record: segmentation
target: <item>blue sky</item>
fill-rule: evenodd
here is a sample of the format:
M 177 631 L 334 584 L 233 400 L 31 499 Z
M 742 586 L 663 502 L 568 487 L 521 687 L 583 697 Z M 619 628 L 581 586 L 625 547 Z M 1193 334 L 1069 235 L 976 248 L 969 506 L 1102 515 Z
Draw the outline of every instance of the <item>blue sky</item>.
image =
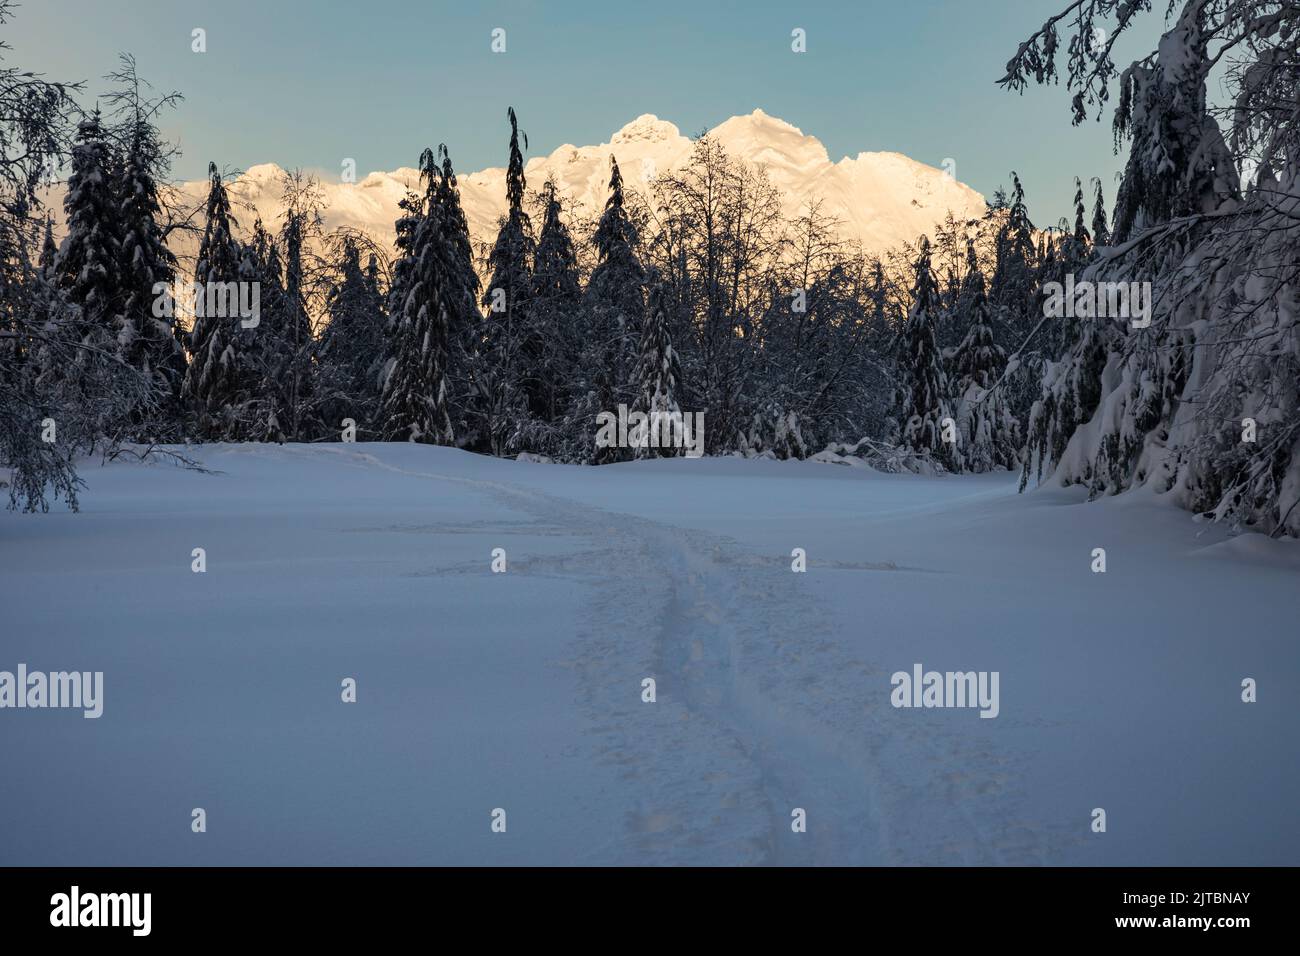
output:
M 514 0 L 456 4 L 425 0 L 24 0 L 3 35 L 13 47 L 10 62 L 63 79 L 86 79 L 88 94 L 100 89 L 120 50 L 134 53 L 143 76 L 160 89 L 183 91 L 187 99 L 165 124 L 184 152 L 174 171 L 182 178 L 199 178 L 210 160 L 234 169 L 268 161 L 337 176 L 343 157 L 355 157 L 359 172 L 413 165 L 422 147 L 445 141 L 459 170 L 505 164 L 507 105 L 515 106 L 535 156 L 564 143 L 595 144 L 641 113 L 654 113 L 691 134 L 758 107 L 823 140 L 833 160 L 865 150 L 895 150 L 935 166 L 952 156 L 958 177 L 989 197 L 1015 167 L 1022 175 L 1035 221 L 1044 226 L 1069 213 L 1073 176 L 1102 176 L 1109 199 L 1123 158 L 1113 156 L 1109 120 L 1073 128 L 1064 86 L 1010 94 L 994 85 L 1018 43 L 1067 0 L 809 0 L 805 2 Z M 1125 47 L 1128 56 L 1151 49 L 1162 20 L 1148 14 L 1140 40 Z M 492 54 L 489 35 L 496 26 L 506 29 L 507 53 Z M 793 28 L 806 29 L 808 52 L 790 52 Z M 191 52 L 191 30 L 207 30 L 207 53 Z

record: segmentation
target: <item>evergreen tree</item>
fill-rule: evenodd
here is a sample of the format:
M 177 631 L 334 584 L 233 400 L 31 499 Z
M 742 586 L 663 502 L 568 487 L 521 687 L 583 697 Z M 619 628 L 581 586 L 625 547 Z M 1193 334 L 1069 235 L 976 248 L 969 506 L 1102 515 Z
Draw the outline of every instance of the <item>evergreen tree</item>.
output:
M 475 428 L 482 417 L 476 412 L 482 404 L 479 386 L 479 351 L 483 331 L 483 318 L 478 306 L 480 282 L 474 267 L 468 223 L 462 207 L 456 178 L 446 145 L 440 145 L 438 151 L 441 162 L 441 176 L 438 181 L 437 200 L 441 210 L 444 236 L 449 244 L 452 264 L 445 281 L 449 315 L 450 366 L 447 374 L 451 392 L 450 409 L 459 444 L 482 445 Z
M 647 415 L 647 435 L 660 434 L 659 447 L 649 447 L 653 442 L 643 442 L 636 450 L 636 457 L 670 457 L 682 454 L 679 447 L 667 447 L 664 421 L 681 413 L 677 395 L 681 372 L 680 364 L 671 339 L 662 285 L 656 284 L 652 290 L 638 356 L 632 379 L 635 400 L 634 409 Z
M 152 127 L 137 113 L 131 124 L 130 137 L 117 192 L 121 199 L 121 284 L 125 303 L 118 337 L 119 355 L 125 362 L 153 382 L 160 407 L 147 426 L 152 433 L 174 431 L 180 427 L 180 394 L 186 368 L 181 332 L 172 308 L 154 308 L 160 301 L 159 285 L 168 290 L 160 295 L 168 295 L 176 277 L 176 258 L 167 246 L 159 220 L 160 210 L 155 170 L 160 158 Z
M 46 214 L 42 243 L 38 261 L 38 268 L 42 277 L 54 282 L 57 276 L 56 269 L 56 263 L 58 251 L 58 246 L 53 237 L 52 216 Z
M 275 425 L 291 440 L 299 440 L 313 431 L 316 423 L 309 421 L 314 389 L 312 355 L 314 345 L 306 301 L 304 247 L 308 232 L 318 223 L 319 196 L 315 181 L 295 172 L 287 175 L 284 186 L 285 213 L 281 241 L 284 252 L 284 286 L 283 305 L 269 331 L 272 337 L 269 385 L 273 386 L 277 404 Z
M 190 362 L 182 388 L 196 418 L 196 432 L 201 438 L 222 440 L 242 387 L 242 369 L 235 341 L 239 320 L 228 316 L 208 315 L 209 292 L 221 285 L 239 282 L 247 273 L 244 251 L 234 237 L 235 224 L 226 188 L 216 165 L 209 165 L 209 191 L 206 203 L 206 222 L 196 261 L 195 282 L 198 287 L 194 320 L 189 337 Z
M 1113 122 L 1117 144 L 1122 136 L 1131 136 L 1131 148 L 1113 213 L 1113 244 L 1120 245 L 1147 227 L 1178 217 L 1212 212 L 1226 201 L 1239 199 L 1239 182 L 1235 164 L 1217 123 L 1207 108 L 1206 81 L 1212 59 L 1208 50 L 1214 34 L 1207 20 L 1218 13 L 1202 0 L 1186 2 L 1173 28 L 1163 35 L 1156 58 L 1131 64 L 1119 77 L 1120 95 Z M 1250 16 L 1247 7 L 1260 5 L 1229 1 L 1213 5 L 1233 16 Z
M 932 457 L 946 467 L 956 471 L 960 465 L 952 442 L 944 442 L 945 419 L 951 419 L 948 401 L 948 385 L 936 339 L 935 314 L 938 292 L 931 266 L 931 248 L 928 238 L 922 236 L 915 269 L 916 275 L 909 315 L 900 337 L 898 357 L 902 387 L 900 444 L 918 455 Z
M 450 316 L 452 341 L 471 344 L 480 331 L 482 317 L 477 305 L 480 283 L 473 264 L 473 256 L 468 224 L 461 202 L 456 176 L 445 144 L 438 147 L 441 164 L 441 175 L 437 182 L 436 200 L 441 210 L 443 234 L 450 246 L 450 255 L 455 267 L 447 278 L 448 301 L 459 303 Z
M 420 194 L 409 190 L 399 202 L 400 215 L 395 223 L 395 241 L 396 257 L 393 262 L 392 273 L 385 310 L 388 316 L 388 340 L 392 342 L 392 329 L 401 310 L 411 283 L 411 274 L 415 265 L 413 250 L 415 234 L 423 215 L 423 200 Z
M 451 312 L 463 304 L 458 292 L 458 260 L 454 245 L 445 232 L 444 209 L 438 198 L 442 172 L 431 149 L 421 155 L 421 174 L 425 189 L 422 205 L 423 216 L 409 235 L 410 259 L 403 275 L 404 297 L 398 304 L 391 328 L 392 344 L 383 382 L 380 418 L 384 439 L 451 445 L 455 439 L 449 409 L 448 371 Z
M 1094 178 L 1095 191 L 1092 221 L 1092 235 L 1095 246 L 1110 246 L 1110 237 L 1105 208 L 1102 181 L 1098 178 Z
M 67 233 L 56 260 L 55 270 L 70 302 L 80 310 L 79 336 L 86 344 L 96 348 L 108 348 L 116 334 L 122 308 L 122 293 L 120 267 L 122 244 L 120 214 L 111 176 L 112 156 L 97 110 L 79 124 L 71 159 L 71 168 L 64 204 Z
M 1278 534 L 1300 534 L 1300 407 L 1296 387 L 1300 338 L 1293 270 L 1300 233 L 1294 214 L 1300 171 L 1294 89 L 1300 63 L 1293 32 L 1294 4 L 1187 0 L 1156 49 L 1123 72 L 1114 130 L 1133 141 L 1113 212 L 1110 254 L 1090 267 L 1088 280 L 1134 285 L 1149 280 L 1150 293 L 1128 321 L 1082 319 L 1076 345 L 1044 380 L 1042 398 L 1035 406 L 1025 471 L 1062 485 L 1081 484 L 1095 497 L 1143 484 L 1196 512 Z M 1133 9 L 1091 4 L 1079 10 L 1068 73 L 1078 121 L 1084 100 L 1103 104 L 1114 66 L 1084 43 L 1100 17 L 1114 14 L 1116 36 L 1137 20 Z M 1010 64 L 1006 82 L 1017 87 L 1049 75 L 1058 37 L 1047 25 L 1022 45 Z M 1225 139 L 1205 98 L 1209 76 L 1230 49 L 1240 56 L 1223 81 L 1231 104 L 1231 140 Z M 1236 169 L 1248 165 L 1256 171 L 1255 186 L 1241 194 Z
M 286 437 L 285 375 L 290 359 L 285 345 L 286 305 L 284 270 L 277 243 L 259 218 L 254 222 L 252 238 L 241 246 L 240 281 L 258 289 L 258 323 L 230 322 L 230 353 L 232 357 L 232 393 L 228 399 L 226 437 L 246 441 L 284 441 Z
M 480 385 L 484 393 L 482 432 L 493 454 L 503 455 L 510 446 L 516 445 L 530 418 L 543 416 L 546 403 L 538 363 L 544 347 L 530 321 L 530 300 L 532 288 L 532 264 L 535 246 L 530 218 L 523 208 L 526 185 L 516 117 L 512 107 L 507 111 L 511 129 L 507 184 L 508 213 L 503 218 L 487 263 L 491 275 L 481 300 L 488 311 L 482 354 Z
M 1029 216 L 1022 184 L 1017 174 L 1012 171 L 1012 191 L 1007 200 L 1005 216 L 995 241 L 995 264 L 988 291 L 989 303 L 996 333 L 1018 350 L 1025 346 L 1042 316 L 1039 306 L 1040 275 L 1042 264 L 1035 238 L 1036 230 Z M 1005 385 L 1008 401 L 1018 420 L 1024 417 L 1037 394 L 1042 366 L 1039 356 L 1034 351 L 1024 351 L 1016 371 Z
M 522 328 L 526 323 L 532 283 L 532 267 L 535 245 L 530 217 L 523 208 L 526 183 L 516 115 L 511 107 L 508 114 L 511 130 L 507 171 L 507 212 L 488 260 L 491 276 L 484 294 L 483 303 L 509 328 Z
M 117 440 L 130 426 L 131 418 L 153 398 L 138 382 L 126 382 L 122 373 L 130 373 L 118 360 L 117 334 L 121 324 L 124 300 L 121 269 L 122 234 L 118 201 L 113 189 L 115 160 L 97 110 L 78 124 L 64 204 L 67 232 L 53 265 L 56 281 L 72 311 L 64 317 L 65 333 L 81 345 L 71 356 L 42 348 L 36 357 L 42 376 L 65 393 L 65 400 L 82 408 L 75 430 L 80 444 L 87 449 L 102 439 Z M 121 387 L 113 402 L 92 401 L 90 396 Z M 75 429 L 65 422 L 64 432 L 71 437 Z
M 345 232 L 339 245 L 334 280 L 325 297 L 326 323 L 322 331 L 318 348 L 318 401 L 326 428 L 341 428 L 342 419 L 350 418 L 365 430 L 377 413 L 380 394 L 378 384 L 386 350 L 385 319 L 374 255 L 367 269 L 362 269 L 359 243 L 354 235 Z
M 134 408 L 131 417 L 131 430 L 141 438 L 178 437 L 182 426 L 181 388 L 186 370 L 183 336 L 170 295 L 176 276 L 177 259 L 166 243 L 159 184 L 170 171 L 170 153 L 154 121 L 158 114 L 180 100 L 178 92 L 152 100 L 145 98 L 133 56 L 121 54 L 121 67 L 108 76 L 115 86 L 107 97 L 119 119 L 110 134 L 116 143 L 112 185 L 118 204 L 120 244 L 119 275 L 122 309 L 117 336 L 117 354 L 124 363 L 138 373 L 152 391 L 149 407 Z
M 979 268 L 973 242 L 968 242 L 966 274 L 961 298 L 967 334 L 955 352 L 953 364 L 955 379 L 954 398 L 961 441 L 959 450 L 965 469 L 982 473 L 997 468 L 1010 468 L 1018 464 L 1019 424 L 1008 408 L 998 383 L 1007 365 L 1005 352 L 995 341 L 986 298 L 984 277 Z
M 1075 183 L 1074 205 L 1075 209 L 1075 219 L 1073 233 L 1073 239 L 1081 248 L 1085 248 L 1091 244 L 1092 238 L 1084 222 L 1085 208 L 1082 183 L 1080 179 L 1076 176 Z
M 576 255 L 570 233 L 562 218 L 562 209 L 554 181 L 548 181 L 542 191 L 543 221 L 535 251 L 529 322 L 537 334 L 537 342 L 541 347 L 533 359 L 539 399 L 538 415 L 543 422 L 557 422 L 562 415 L 578 367 L 584 329 L 580 314 L 582 296 Z
M 633 349 L 641 334 L 644 319 L 646 274 L 637 254 L 638 230 L 625 205 L 622 177 L 615 158 L 611 155 L 610 194 L 594 235 L 597 260 L 584 293 L 589 330 L 581 364 L 581 390 L 590 394 L 588 414 L 613 409 L 628 397 L 627 384 L 635 357 Z M 601 449 L 596 460 L 603 461 L 615 456 L 615 451 Z
M 995 245 L 996 261 L 990 287 L 990 298 L 996 322 L 1004 328 L 1009 340 L 1019 345 L 1036 324 L 1037 318 L 1032 308 L 1036 289 L 1035 272 L 1037 261 L 1034 225 L 1030 219 L 1024 197 L 1023 187 L 1017 173 L 1012 171 L 1012 192 L 1008 198 L 1004 218 L 998 231 Z
M 877 349 L 882 351 L 892 336 L 891 322 L 889 316 L 889 283 L 886 278 L 882 261 L 877 257 L 871 264 L 871 278 L 869 286 L 869 302 L 870 330 Z

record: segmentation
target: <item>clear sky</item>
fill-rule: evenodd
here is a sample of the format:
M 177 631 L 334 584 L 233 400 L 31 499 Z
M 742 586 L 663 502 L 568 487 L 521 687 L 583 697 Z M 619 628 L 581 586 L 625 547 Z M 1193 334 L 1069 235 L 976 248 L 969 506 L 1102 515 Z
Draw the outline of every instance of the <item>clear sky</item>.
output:
M 821 139 L 833 160 L 865 150 L 894 150 L 935 166 L 952 157 L 958 178 L 990 197 L 1014 167 L 1022 175 L 1035 222 L 1046 226 L 1069 213 L 1073 176 L 1102 176 L 1109 201 L 1122 158 L 1113 155 L 1109 121 L 1070 126 L 1068 93 L 1062 85 L 1015 96 L 994 85 L 1017 44 L 1067 0 L 692 0 L 602 0 L 496 0 L 448 3 L 433 0 L 23 0 L 3 36 L 14 47 L 9 62 L 61 79 L 86 79 L 88 95 L 101 90 L 120 50 L 135 54 L 141 74 L 159 89 L 182 91 L 187 99 L 164 125 L 184 152 L 174 171 L 184 180 L 202 177 L 209 159 L 232 169 L 269 161 L 337 177 L 344 157 L 356 158 L 358 174 L 414 165 L 421 148 L 446 141 L 460 171 L 505 164 L 507 105 L 514 105 L 536 156 L 565 143 L 595 144 L 641 113 L 654 113 L 691 134 L 758 107 Z M 1162 22 L 1156 13 L 1124 51 L 1128 56 L 1151 49 Z M 207 53 L 191 52 L 191 30 L 207 31 Z M 791 30 L 806 30 L 807 53 L 791 52 Z M 506 53 L 491 52 L 491 30 L 506 29 Z

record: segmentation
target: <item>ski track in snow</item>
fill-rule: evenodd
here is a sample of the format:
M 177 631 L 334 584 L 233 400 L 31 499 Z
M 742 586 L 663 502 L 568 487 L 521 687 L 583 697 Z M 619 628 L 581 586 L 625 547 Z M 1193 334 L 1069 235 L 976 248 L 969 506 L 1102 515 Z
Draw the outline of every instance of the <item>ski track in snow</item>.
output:
M 980 736 L 955 736 L 937 720 L 884 723 L 889 675 L 873 662 L 850 659 L 835 645 L 826 616 L 788 559 L 752 553 L 728 538 L 598 508 L 506 483 L 403 469 L 367 453 L 320 448 L 352 465 L 475 488 L 536 519 L 531 523 L 402 526 L 379 530 L 446 534 L 514 531 L 586 538 L 590 546 L 576 555 L 509 558 L 508 574 L 573 578 L 588 584 L 591 596 L 569 660 L 557 663 L 574 671 L 599 760 L 616 765 L 631 795 L 623 845 L 598 849 L 593 862 L 776 864 L 1039 864 L 1052 861 L 1062 838 L 1044 821 L 1021 818 L 1005 783 L 1019 772 L 1012 759 Z M 893 575 L 936 573 L 887 562 L 810 564 L 810 573 L 858 574 L 863 589 L 888 588 Z M 808 811 L 807 833 L 791 832 L 791 811 L 798 806 Z M 647 676 L 656 680 L 657 703 L 642 703 L 640 686 Z M 414 574 L 489 573 L 479 564 Z

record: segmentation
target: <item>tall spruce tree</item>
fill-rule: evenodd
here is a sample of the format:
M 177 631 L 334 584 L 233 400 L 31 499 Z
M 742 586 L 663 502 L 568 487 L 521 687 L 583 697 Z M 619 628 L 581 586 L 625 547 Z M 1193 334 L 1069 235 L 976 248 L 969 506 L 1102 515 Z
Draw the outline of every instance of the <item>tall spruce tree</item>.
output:
M 900 367 L 899 379 L 902 384 L 899 444 L 924 457 L 930 457 L 951 470 L 959 470 L 960 462 L 953 442 L 944 442 L 945 420 L 951 418 L 948 399 L 948 384 L 936 338 L 936 310 L 938 291 L 931 264 L 931 246 L 928 238 L 922 236 L 915 268 L 916 276 L 908 318 L 901 332 L 897 359 Z
M 1084 221 L 1086 212 L 1083 192 L 1082 181 L 1076 176 L 1074 197 L 1075 217 L 1074 226 L 1072 235 L 1075 242 L 1081 246 L 1087 247 L 1093 240 Z
M 1288 16 L 1281 10 L 1267 10 L 1268 4 L 1227 0 L 1212 5 L 1201 0 L 1185 3 L 1173 27 L 1163 35 L 1157 56 L 1133 63 L 1119 75 L 1120 92 L 1113 123 L 1117 146 L 1122 136 L 1131 137 L 1130 153 L 1113 208 L 1112 242 L 1119 246 L 1144 229 L 1182 216 L 1199 216 L 1240 197 L 1240 183 L 1236 165 L 1218 123 L 1207 107 L 1207 73 L 1214 58 L 1209 52 L 1215 36 L 1208 21 L 1220 17 L 1229 22 L 1238 17 L 1246 21 L 1242 33 L 1250 33 L 1251 8 L 1259 8 L 1260 29 L 1266 29 L 1270 14 Z M 1176 5 L 1173 1 L 1167 6 L 1171 14 Z M 1294 20 L 1294 7 L 1288 15 Z
M 319 197 L 314 180 L 295 172 L 287 175 L 284 187 L 285 212 L 281 238 L 284 255 L 284 289 L 283 306 L 270 330 L 273 336 L 271 372 L 277 398 L 277 423 L 289 440 L 300 440 L 310 434 L 315 424 L 310 421 L 314 387 L 312 355 L 314 347 L 310 317 L 307 310 L 305 248 L 308 232 L 317 224 Z
M 597 258 L 585 291 L 586 314 L 589 322 L 582 369 L 587 391 L 592 392 L 593 415 L 602 410 L 610 410 L 629 397 L 627 384 L 636 355 L 634 351 L 644 325 L 646 272 L 637 254 L 638 230 L 625 205 L 623 181 L 616 159 L 611 155 L 610 193 L 594 235 Z
M 200 437 L 216 440 L 223 439 L 241 388 L 241 370 L 235 340 L 239 319 L 209 314 L 207 293 L 219 285 L 239 282 L 247 272 L 243 269 L 244 251 L 234 236 L 235 222 L 226 188 L 214 162 L 209 165 L 209 191 L 206 203 L 206 224 L 196 259 L 195 281 L 197 288 L 194 319 L 189 338 L 190 360 L 183 389 L 196 420 L 195 430 Z
M 46 214 L 42 242 L 38 260 L 38 268 L 42 276 L 48 280 L 54 281 L 57 275 L 55 269 L 58 252 L 58 247 L 53 236 L 53 226 L 52 215 Z
M 631 382 L 635 396 L 633 408 L 647 415 L 646 430 L 658 429 L 661 439 L 665 437 L 662 422 L 679 414 L 678 389 L 681 378 L 680 361 L 671 339 L 664 290 L 660 283 L 652 288 L 638 356 Z M 681 447 L 666 447 L 662 439 L 657 447 L 651 447 L 651 442 L 643 442 L 635 451 L 636 457 L 669 457 L 681 454 Z
M 554 181 L 549 179 L 542 191 L 543 220 L 535 251 L 529 322 L 535 331 L 541 348 L 533 359 L 540 403 L 537 411 L 542 421 L 553 423 L 559 420 L 566 408 L 580 362 L 580 353 L 583 343 L 584 324 L 580 315 L 582 295 L 576 254 L 571 236 L 562 216 L 562 208 Z
M 343 419 L 351 418 L 362 429 L 367 429 L 377 412 L 380 394 L 378 384 L 386 349 L 385 318 L 374 256 L 370 257 L 370 267 L 363 269 L 358 238 L 346 232 L 338 245 L 334 279 L 325 297 L 326 322 L 318 344 L 317 398 L 322 419 L 327 428 L 341 428 Z
M 391 330 L 401 309 L 411 282 L 411 274 L 415 264 L 413 249 L 415 234 L 423 215 L 423 197 L 418 193 L 409 189 L 399 203 L 399 215 L 395 223 L 395 245 L 396 256 L 393 262 L 391 279 L 386 302 L 386 310 L 391 341 Z
M 55 263 L 60 285 L 80 312 L 79 337 L 88 345 L 102 349 L 109 348 L 116 336 L 122 308 L 121 261 L 122 238 L 119 204 L 113 189 L 111 146 L 105 136 L 100 116 L 97 111 L 80 122 L 71 157 L 71 169 L 64 202 L 67 231 Z
M 138 75 L 134 57 L 122 53 L 120 68 L 109 75 L 115 89 L 107 96 L 118 118 L 113 133 L 121 159 L 114 164 L 114 192 L 117 198 L 121 241 L 119 267 L 123 311 L 117 333 L 118 356 L 147 382 L 153 393 L 149 406 L 132 410 L 131 427 L 141 438 L 178 437 L 183 425 L 181 391 L 186 366 L 182 333 L 169 294 L 177 273 L 177 259 L 166 243 L 159 183 L 170 173 L 170 153 L 156 125 L 156 116 L 182 99 L 177 92 L 150 100 L 146 95 L 147 84 Z
M 1094 178 L 1093 182 L 1095 187 L 1094 203 L 1092 221 L 1092 234 L 1094 243 L 1098 246 L 1108 246 L 1110 242 L 1110 234 L 1107 222 L 1102 183 L 1099 178 Z
M 1010 340 L 1019 345 L 1038 321 L 1033 308 L 1036 289 L 1035 272 L 1037 263 L 1036 230 L 1029 216 L 1022 184 L 1017 173 L 1012 171 L 1012 191 L 1007 200 L 1005 216 L 998 230 L 995 245 L 996 260 L 989 293 L 995 321 L 1004 327 Z
M 968 240 L 967 266 L 961 299 L 967 333 L 954 354 L 953 365 L 955 380 L 953 396 L 960 436 L 960 455 L 965 470 L 980 472 L 1018 466 L 1019 424 L 1009 409 L 998 384 L 1007 364 L 1005 351 L 996 344 L 985 292 L 985 280 L 978 264 L 974 243 Z
M 122 244 L 120 257 L 121 281 L 124 303 L 118 340 L 120 358 L 153 382 L 158 398 L 158 413 L 144 424 L 153 434 L 175 434 L 181 426 L 181 392 L 186 366 L 181 333 L 173 308 L 154 308 L 168 300 L 158 289 L 170 290 L 176 278 L 177 259 L 167 246 L 161 224 L 156 173 L 159 157 L 154 130 L 139 113 L 131 122 L 130 137 L 117 190 L 120 198 Z
M 122 239 L 119 205 L 114 189 L 114 172 L 118 165 L 97 110 L 79 123 L 71 155 L 71 169 L 64 201 L 66 233 L 53 267 L 58 285 L 73 310 L 64 323 L 64 333 L 81 344 L 71 356 L 43 349 L 37 359 L 43 375 L 83 410 L 75 425 L 66 421 L 61 430 L 85 449 L 102 439 L 115 440 L 128 434 L 135 413 L 153 399 L 142 378 L 129 372 L 118 358 L 117 334 L 121 325 L 124 300 L 121 269 Z M 89 399 L 111 389 L 118 392 L 111 403 Z M 138 380 L 127 383 L 123 372 Z
M 461 203 L 456 175 L 446 145 L 441 143 L 437 152 L 441 163 L 441 176 L 438 182 L 437 201 L 441 209 L 443 234 L 448 242 L 452 266 L 445 279 L 446 295 L 449 311 L 449 359 L 448 380 L 451 393 L 450 408 L 458 444 L 480 448 L 483 444 L 477 433 L 483 394 L 479 388 L 479 352 L 484 331 L 483 318 L 478 306 L 480 283 L 474 264 L 468 223 Z
M 1028 342 L 1042 315 L 1039 305 L 1040 272 L 1043 264 L 1039 246 L 1035 238 L 1037 231 L 1029 216 L 1022 183 L 1017 173 L 1012 171 L 1012 190 L 1007 200 L 1005 216 L 996 235 L 994 271 L 989 283 L 988 298 L 995 330 L 1000 337 L 1018 350 Z M 1006 384 L 1007 398 L 1017 418 L 1024 418 L 1037 395 L 1042 366 L 1040 355 L 1027 350 L 1022 353 L 1019 365 Z
M 442 172 L 431 149 L 421 155 L 421 175 L 425 190 L 421 206 L 422 216 L 409 234 L 409 259 L 403 274 L 403 298 L 396 306 L 391 327 L 390 358 L 385 369 L 380 413 L 381 433 L 385 439 L 451 445 L 455 438 L 449 411 L 448 367 L 451 312 L 464 304 L 458 290 L 458 260 L 454 244 L 445 232 L 444 209 L 438 198 Z
M 456 177 L 446 144 L 439 144 L 438 155 L 441 165 L 441 175 L 437 182 L 436 199 L 441 211 L 443 235 L 450 247 L 449 255 L 455 268 L 447 277 L 448 301 L 459 303 L 450 316 L 452 337 L 454 341 L 472 340 L 481 333 L 481 315 L 477 304 L 481 282 L 474 267 L 472 247 L 467 219 L 463 210 Z
M 481 300 L 488 310 L 484 340 L 482 385 L 486 393 L 483 432 L 489 448 L 499 456 L 517 442 L 529 419 L 545 415 L 545 395 L 539 362 L 545 345 L 531 323 L 532 266 L 535 244 L 530 218 L 523 208 L 526 184 L 516 115 L 512 107 L 507 111 L 511 128 L 510 151 L 506 177 L 508 210 L 487 261 L 490 275 Z
M 259 315 L 257 325 L 231 322 L 229 332 L 233 371 L 234 394 L 229 398 L 230 408 L 227 436 L 241 440 L 284 442 L 286 435 L 284 405 L 284 370 L 287 364 L 282 331 L 286 309 L 284 270 L 277 242 L 258 217 L 254 224 L 252 238 L 241 246 L 240 281 L 258 289 Z

